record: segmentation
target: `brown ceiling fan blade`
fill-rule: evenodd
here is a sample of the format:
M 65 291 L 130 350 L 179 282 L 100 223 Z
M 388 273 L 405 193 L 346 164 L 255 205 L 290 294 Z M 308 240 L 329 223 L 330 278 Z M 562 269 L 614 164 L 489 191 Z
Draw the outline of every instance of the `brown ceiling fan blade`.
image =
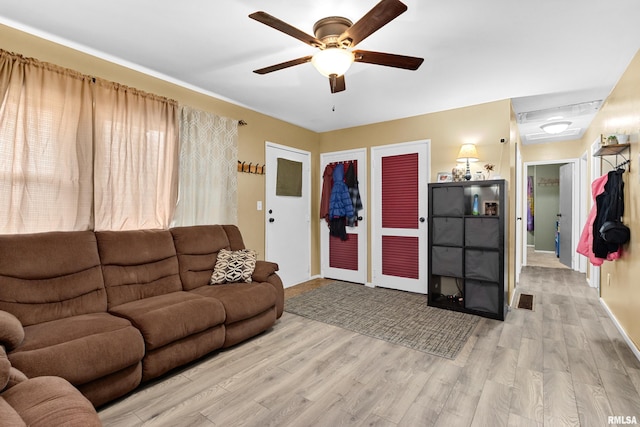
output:
M 340 76 L 332 75 L 329 78 L 330 87 L 331 89 L 331 93 L 335 93 L 343 91 L 346 89 L 344 74 Z
M 407 10 L 407 6 L 398 0 L 382 0 L 358 21 L 345 31 L 339 38 L 339 43 L 354 47 L 363 40 Z
M 306 63 L 311 61 L 312 55 L 303 57 L 281 63 L 277 64 L 271 66 L 256 70 L 254 70 L 254 73 L 261 74 L 265 74 L 283 69 L 302 64 Z
M 354 53 L 355 62 L 360 62 L 393 67 L 412 70 L 417 70 L 424 60 L 423 58 L 377 52 L 359 50 L 355 50 Z
M 259 11 L 249 15 L 249 17 L 255 20 L 282 32 L 299 40 L 313 47 L 323 48 L 325 47 L 324 43 L 319 40 L 315 37 L 304 32 L 277 18 L 263 11 Z

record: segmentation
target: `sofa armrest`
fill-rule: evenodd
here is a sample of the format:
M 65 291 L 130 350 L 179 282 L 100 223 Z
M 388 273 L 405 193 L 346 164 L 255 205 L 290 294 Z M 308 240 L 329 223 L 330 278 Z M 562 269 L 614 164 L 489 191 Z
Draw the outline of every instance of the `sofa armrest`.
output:
M 10 369 L 8 381 L 6 386 L 5 389 L 9 389 L 14 386 L 18 384 L 27 380 L 28 380 L 28 377 L 23 373 L 15 367 L 11 367 Z
M 259 282 L 264 282 L 268 281 L 269 276 L 275 273 L 279 268 L 278 264 L 271 262 L 267 261 L 257 260 L 255 268 L 252 274 L 252 280 Z
M 28 379 L 25 374 L 20 371 L 16 368 L 12 367 L 10 362 L 7 356 L 4 346 L 0 344 L 0 392 L 4 390 L 8 389 L 19 383 L 24 381 Z
M 276 292 L 276 300 L 277 318 L 280 318 L 283 312 L 284 306 L 284 290 L 281 278 L 277 275 L 276 271 L 278 271 L 279 267 L 277 263 L 267 261 L 259 260 L 256 262 L 256 266 L 252 275 L 252 280 L 258 282 L 266 282 L 271 284 L 274 288 Z
M 20 321 L 12 314 L 6 311 L 0 310 L 0 345 L 4 345 L 8 352 L 22 343 L 25 335 L 23 327 Z

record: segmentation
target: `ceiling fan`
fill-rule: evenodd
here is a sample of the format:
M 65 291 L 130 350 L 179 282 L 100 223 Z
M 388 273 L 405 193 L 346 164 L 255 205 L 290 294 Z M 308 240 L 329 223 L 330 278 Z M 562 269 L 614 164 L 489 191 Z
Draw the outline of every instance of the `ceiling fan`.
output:
M 344 74 L 353 62 L 360 62 L 412 70 L 418 69 L 424 59 L 420 58 L 372 51 L 354 50 L 356 45 L 407 10 L 407 6 L 398 0 L 382 0 L 358 21 L 354 24 L 347 18 L 334 16 L 321 19 L 315 23 L 313 29 L 314 37 L 263 11 L 252 13 L 249 17 L 295 38 L 313 47 L 321 50 L 314 55 L 306 56 L 253 71 L 258 74 L 265 74 L 309 62 L 313 64 L 319 72 L 329 78 L 331 92 L 334 93 L 346 90 Z

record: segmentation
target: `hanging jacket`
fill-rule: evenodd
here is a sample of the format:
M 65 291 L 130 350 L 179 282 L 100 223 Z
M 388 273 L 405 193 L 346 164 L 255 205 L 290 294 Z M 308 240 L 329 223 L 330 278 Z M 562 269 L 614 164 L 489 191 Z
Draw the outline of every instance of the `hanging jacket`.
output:
M 608 178 L 604 187 L 604 191 L 596 197 L 597 213 L 593 225 L 593 251 L 596 257 L 606 259 L 609 253 L 614 253 L 618 251 L 621 245 L 605 241 L 600 232 L 604 223 L 611 221 L 620 221 L 624 213 L 624 192 L 623 194 L 624 184 L 622 176 L 624 170 L 620 169 L 611 171 L 607 174 Z
M 592 182 L 591 186 L 593 203 L 582 232 L 576 249 L 576 252 L 587 257 L 593 266 L 601 266 L 604 262 L 603 258 L 596 257 L 593 251 L 593 236 L 594 224 L 597 213 L 596 197 L 604 192 L 604 188 L 608 179 L 608 175 L 603 175 Z M 607 260 L 614 260 L 618 258 L 622 255 L 622 247 L 618 251 L 607 254 Z
M 333 172 L 333 185 L 330 198 L 329 209 L 329 219 L 341 217 L 350 217 L 354 215 L 354 210 L 348 188 L 344 181 L 344 164 L 337 164 Z
M 352 227 L 357 225 L 358 211 L 363 209 L 363 206 L 360 195 L 359 190 L 357 177 L 356 164 L 355 162 L 350 162 L 345 175 L 345 183 L 348 189 L 354 210 L 353 216 L 347 218 L 347 225 Z
M 328 164 L 325 168 L 322 179 L 322 189 L 320 205 L 320 218 L 325 220 L 325 221 L 329 222 L 329 206 L 331 194 L 333 186 L 333 172 L 336 164 Z

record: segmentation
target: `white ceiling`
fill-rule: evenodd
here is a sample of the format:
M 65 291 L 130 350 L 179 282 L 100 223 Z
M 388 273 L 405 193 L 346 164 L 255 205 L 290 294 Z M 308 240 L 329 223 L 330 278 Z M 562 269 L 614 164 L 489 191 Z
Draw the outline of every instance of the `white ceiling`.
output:
M 315 53 L 316 49 L 247 17 L 260 9 L 311 35 L 314 22 L 330 15 L 344 16 L 355 22 L 376 4 L 379 0 L 270 0 L 191 0 L 182 2 L 165 0 L 54 1 L 46 0 L 2 0 L 0 23 L 20 29 L 226 100 L 317 132 L 334 130 L 510 98 L 517 114 L 605 99 L 640 47 L 640 0 L 429 0 L 403 0 L 409 10 L 360 43 L 357 48 L 426 58 L 417 72 L 356 62 L 345 75 L 347 91 L 331 94 L 328 81 L 308 63 L 265 75 L 254 74 L 252 70 Z M 526 137 L 539 132 L 543 120 L 518 124 L 525 143 L 577 139 L 593 115 L 571 117 L 570 136 L 560 135 L 550 138 Z

